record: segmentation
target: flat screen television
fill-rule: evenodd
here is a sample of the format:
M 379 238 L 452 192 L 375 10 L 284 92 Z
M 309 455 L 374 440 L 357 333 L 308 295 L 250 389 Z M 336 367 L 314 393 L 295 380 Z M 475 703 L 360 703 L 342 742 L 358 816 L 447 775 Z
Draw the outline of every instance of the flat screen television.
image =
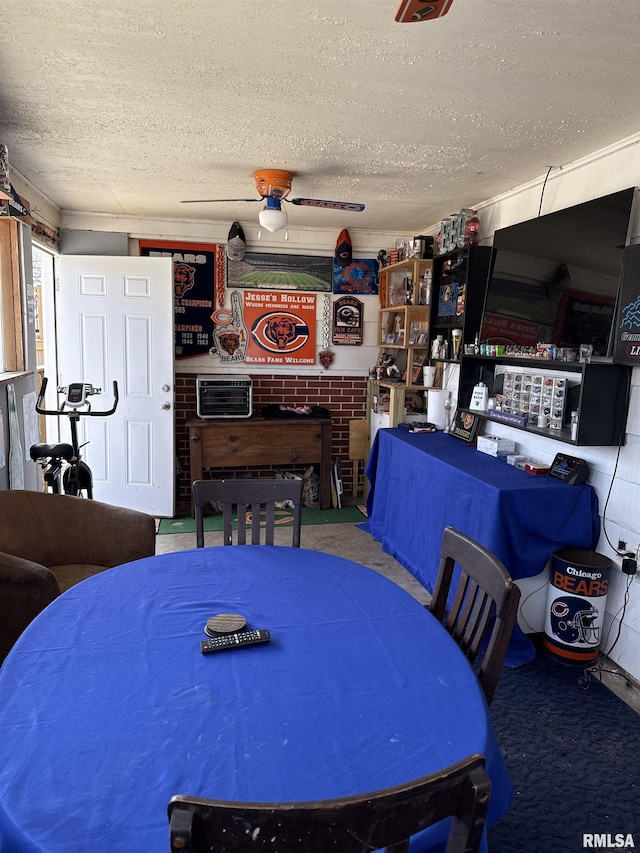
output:
M 542 342 L 575 349 L 581 344 L 592 344 L 594 356 L 610 356 L 610 344 L 624 248 L 627 237 L 634 187 L 496 231 L 494 237 L 495 263 L 487 292 L 481 334 L 482 342 L 530 347 Z

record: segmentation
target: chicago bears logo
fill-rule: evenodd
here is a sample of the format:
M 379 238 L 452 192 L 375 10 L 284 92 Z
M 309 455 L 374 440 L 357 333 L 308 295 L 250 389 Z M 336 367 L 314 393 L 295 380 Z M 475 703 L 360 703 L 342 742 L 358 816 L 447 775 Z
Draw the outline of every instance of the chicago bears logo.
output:
M 352 306 L 347 305 L 339 308 L 337 312 L 337 319 L 340 324 L 347 326 L 357 326 L 359 322 L 359 312 Z
M 550 609 L 550 617 L 552 632 L 561 641 L 567 643 L 581 643 L 587 645 L 597 645 L 600 640 L 600 626 L 594 623 L 598 622 L 599 612 L 590 602 L 582 598 L 570 596 L 556 598 L 553 602 Z
M 251 334 L 255 342 L 262 348 L 270 352 L 287 353 L 295 352 L 304 346 L 309 338 L 309 328 L 296 314 L 281 312 L 261 315 L 254 323 L 251 330 Z
M 334 360 L 335 355 L 332 351 L 324 350 L 318 353 L 318 358 L 322 366 L 327 370 Z
M 218 340 L 223 350 L 232 356 L 240 346 L 241 341 L 239 333 L 229 332 L 223 332 L 218 335 Z
M 182 263 L 176 263 L 174 266 L 174 290 L 176 298 L 180 298 L 195 285 L 195 268 L 189 265 Z

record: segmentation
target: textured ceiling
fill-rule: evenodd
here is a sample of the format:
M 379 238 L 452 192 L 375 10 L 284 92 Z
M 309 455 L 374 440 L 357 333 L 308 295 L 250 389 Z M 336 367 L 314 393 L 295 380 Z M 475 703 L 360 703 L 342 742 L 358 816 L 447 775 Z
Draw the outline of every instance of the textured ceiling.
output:
M 292 195 L 366 203 L 364 214 L 286 207 L 291 225 L 360 228 L 417 232 L 463 206 L 470 206 L 640 131 L 639 2 L 629 0 L 454 0 L 450 13 L 438 21 L 400 25 L 393 20 L 399 0 L 179 0 L 103 0 L 4 0 L 0 7 L 0 141 L 8 145 L 11 164 L 63 210 L 165 218 L 255 221 L 260 206 L 243 203 L 180 205 L 181 198 L 250 198 L 256 195 L 251 173 L 257 168 L 284 168 L 296 173 Z

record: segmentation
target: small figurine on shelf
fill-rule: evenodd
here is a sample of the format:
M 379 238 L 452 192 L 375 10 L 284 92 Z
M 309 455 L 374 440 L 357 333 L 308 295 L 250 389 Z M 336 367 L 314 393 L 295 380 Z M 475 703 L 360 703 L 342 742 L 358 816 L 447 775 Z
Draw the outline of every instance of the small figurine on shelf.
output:
M 448 392 L 447 396 L 444 401 L 443 404 L 445 416 L 445 421 L 444 432 L 449 434 L 451 427 L 451 413 L 453 406 L 453 402 L 451 398 L 451 392 Z
M 385 376 L 392 379 L 396 379 L 400 377 L 400 371 L 396 364 L 393 356 L 389 353 L 382 353 L 378 360 L 377 370 L 378 378 L 384 378 Z
M 477 246 L 478 244 L 479 220 L 476 209 L 472 209 L 469 217 L 465 219 L 464 236 L 464 245 Z
M 413 305 L 413 280 L 409 277 L 404 278 L 404 286 L 406 291 L 405 304 L 409 305 Z

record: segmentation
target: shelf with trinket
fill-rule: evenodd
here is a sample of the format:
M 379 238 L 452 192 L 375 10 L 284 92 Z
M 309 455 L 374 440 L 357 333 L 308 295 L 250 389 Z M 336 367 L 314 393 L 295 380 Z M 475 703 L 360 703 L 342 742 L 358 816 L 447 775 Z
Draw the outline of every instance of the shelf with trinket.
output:
M 493 248 L 468 245 L 437 256 L 433 263 L 433 292 L 430 323 L 430 337 L 432 342 L 441 341 L 437 353 L 432 351 L 432 358 L 437 360 L 459 362 L 463 353 L 469 353 L 478 337 L 481 327 L 486 294 L 495 255 Z
M 437 370 L 432 386 L 425 386 L 423 368 L 429 363 L 432 279 L 433 260 L 421 256 L 431 251 L 426 243 L 418 247 L 418 253 L 381 266 L 379 276 L 380 309 L 378 323 L 378 344 L 380 348 L 377 365 L 373 367 L 369 383 L 367 408 L 368 414 L 367 432 L 370 437 L 372 413 L 379 414 L 381 410 L 377 403 L 381 398 L 386 401 L 382 410 L 387 419 L 385 426 L 394 426 L 403 421 L 408 401 L 414 398 L 424 406 L 424 393 L 428 387 L 441 387 L 442 370 Z M 392 256 L 395 260 L 403 250 L 398 247 Z
M 480 417 L 556 440 L 580 446 L 617 446 L 625 442 L 625 429 L 630 383 L 630 370 L 627 366 L 609 363 L 605 358 L 586 361 L 561 361 L 527 355 L 505 354 L 501 356 L 462 356 L 458 402 L 461 411 L 474 410 Z M 480 408 L 474 407 L 474 394 L 480 383 L 486 387 L 487 404 Z

